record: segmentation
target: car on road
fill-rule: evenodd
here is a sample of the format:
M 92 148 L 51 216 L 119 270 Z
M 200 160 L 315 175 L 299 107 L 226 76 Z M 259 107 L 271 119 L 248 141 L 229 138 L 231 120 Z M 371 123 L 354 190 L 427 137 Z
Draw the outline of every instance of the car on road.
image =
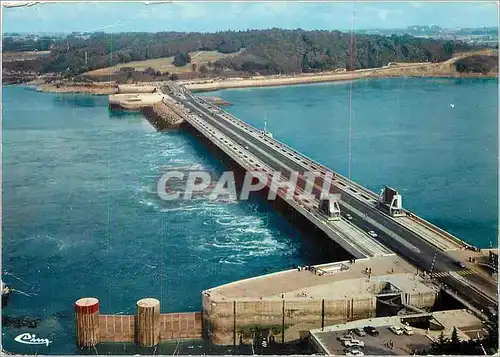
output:
M 345 355 L 348 356 L 364 356 L 364 354 L 361 350 L 355 349 L 351 350 L 346 351 Z
M 348 214 L 345 215 L 346 219 L 351 220 L 352 220 L 352 215 Z
M 481 309 L 481 312 L 485 313 L 488 318 L 491 319 L 495 319 L 496 321 L 498 314 L 498 308 L 495 306 L 489 306 L 484 309 Z M 483 323 L 486 323 L 486 321 L 483 321 Z
M 377 233 L 374 231 L 372 230 L 367 232 L 368 234 L 369 235 L 374 238 L 378 237 Z
M 390 331 L 397 335 L 402 335 L 403 333 L 403 329 L 400 327 L 396 326 L 392 326 L 388 329 L 390 329 Z
M 364 326 L 364 331 L 370 335 L 373 336 L 377 336 L 379 335 L 379 331 L 377 331 L 375 327 L 371 326 L 366 326 L 365 328 Z
M 362 337 L 366 335 L 365 331 L 361 328 L 357 328 L 353 330 L 355 334 L 356 333 L 358 336 Z
M 459 267 L 462 268 L 466 268 L 466 266 L 463 262 L 459 261 L 455 261 L 454 264 Z
M 353 340 L 347 340 L 343 342 L 345 347 L 364 347 L 364 342 L 356 339 L 351 339 Z
M 404 326 L 403 329 L 403 333 L 410 336 L 414 334 L 413 330 L 412 328 L 408 326 Z

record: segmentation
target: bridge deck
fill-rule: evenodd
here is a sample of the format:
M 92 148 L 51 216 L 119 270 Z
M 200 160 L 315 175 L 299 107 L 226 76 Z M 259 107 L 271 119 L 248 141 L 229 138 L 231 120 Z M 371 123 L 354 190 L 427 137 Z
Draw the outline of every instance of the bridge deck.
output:
M 457 250 L 463 247 L 456 242 L 449 239 L 443 239 L 442 235 L 434 231 L 422 224 L 414 220 L 409 217 L 401 217 L 397 220 L 406 227 L 419 234 L 422 238 L 426 240 L 440 249 L 444 251 L 448 251 Z
M 261 141 L 270 151 L 280 155 L 286 155 L 288 159 L 295 163 L 305 171 L 317 171 L 323 174 L 332 171 L 301 153 L 274 139 L 264 135 L 253 127 L 219 108 L 213 108 L 211 112 L 216 113 L 230 125 L 237 127 Z M 412 220 L 401 217 L 396 218 L 388 216 L 391 219 L 413 232 L 440 249 L 444 251 L 456 250 L 464 247 L 465 243 L 463 243 L 457 238 L 448 233 L 443 231 L 420 218 L 413 215 Z M 374 206 L 378 197 L 377 194 L 335 172 L 335 178 L 334 182 L 343 194 L 347 194 L 366 204 Z
M 383 256 L 393 254 L 392 251 L 375 240 L 359 229 L 343 221 L 329 221 L 310 208 L 319 206 L 319 201 L 313 199 L 312 204 L 303 202 L 294 198 L 290 204 L 298 206 L 298 211 L 314 223 L 329 236 L 357 258 L 368 257 Z M 203 119 L 199 116 L 194 114 L 185 115 L 185 120 L 198 130 L 243 167 L 248 170 L 253 171 L 256 169 L 270 174 L 275 171 L 256 156 L 242 148 L 243 147 Z M 270 155 L 264 152 L 261 152 L 262 155 Z M 270 156 L 270 160 L 275 159 Z

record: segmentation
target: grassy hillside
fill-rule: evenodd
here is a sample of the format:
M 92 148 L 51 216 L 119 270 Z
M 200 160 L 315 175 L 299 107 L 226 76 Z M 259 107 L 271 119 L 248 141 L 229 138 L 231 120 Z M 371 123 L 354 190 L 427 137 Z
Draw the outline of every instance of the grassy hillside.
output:
M 173 56 L 141 61 L 135 61 L 123 63 L 120 63 L 114 66 L 99 69 L 87 72 L 85 75 L 92 76 L 96 76 L 109 75 L 123 68 L 131 67 L 135 69 L 135 71 L 143 71 L 148 68 L 152 68 L 157 71 L 177 74 L 182 73 L 191 72 L 193 69 L 192 65 L 195 64 L 197 71 L 201 65 L 206 65 L 210 62 L 215 62 L 221 59 L 235 56 L 239 54 L 240 52 L 225 54 L 214 51 L 198 51 L 189 53 L 191 58 L 191 62 L 183 66 L 173 66 Z

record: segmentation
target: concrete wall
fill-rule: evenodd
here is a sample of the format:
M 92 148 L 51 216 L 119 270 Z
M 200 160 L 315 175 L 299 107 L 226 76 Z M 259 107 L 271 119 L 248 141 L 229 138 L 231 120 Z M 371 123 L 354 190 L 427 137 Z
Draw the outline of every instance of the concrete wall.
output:
M 350 321 L 356 319 L 376 317 L 376 296 L 360 298 L 346 298 L 334 300 L 309 299 L 283 300 L 279 299 L 246 301 L 212 301 L 208 296 L 203 295 L 203 307 L 204 329 L 208 337 L 214 344 L 229 345 L 250 342 L 251 328 L 264 328 L 271 329 L 276 341 L 281 342 L 294 341 L 308 336 L 309 329 Z
M 414 306 L 420 309 L 428 309 L 434 305 L 438 298 L 439 293 L 431 291 L 427 292 L 412 291 L 412 292 L 404 294 L 407 304 Z
M 164 341 L 182 339 L 202 339 L 202 314 L 191 312 L 189 313 L 169 313 L 160 315 L 160 340 Z M 135 315 L 99 315 L 99 338 L 101 342 L 134 342 L 136 334 Z
M 212 343 L 220 345 L 230 345 L 250 342 L 252 329 L 269 329 L 277 342 L 288 342 L 307 337 L 309 329 L 344 323 L 351 321 L 376 317 L 377 301 L 376 294 L 369 295 L 352 296 L 329 300 L 303 298 L 284 300 L 278 298 L 265 300 L 219 300 L 215 301 L 207 294 L 202 294 L 204 330 L 206 336 Z M 431 291 L 423 292 L 411 291 L 402 293 L 402 301 L 419 309 L 430 310 L 437 300 L 437 292 Z
M 99 315 L 99 338 L 100 342 L 133 342 L 135 338 L 135 315 Z

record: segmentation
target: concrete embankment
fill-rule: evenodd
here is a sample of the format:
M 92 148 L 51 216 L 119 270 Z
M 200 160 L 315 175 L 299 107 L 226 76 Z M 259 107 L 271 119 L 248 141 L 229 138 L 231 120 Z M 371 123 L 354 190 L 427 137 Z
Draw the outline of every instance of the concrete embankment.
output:
M 147 106 L 151 106 L 156 103 L 161 102 L 163 98 L 160 94 L 117 94 L 109 96 L 109 102 L 110 108 L 118 110 L 123 110 L 138 111 L 142 108 Z
M 175 105 L 169 101 L 167 96 L 157 93 L 155 86 L 120 86 L 118 89 L 119 94 L 109 95 L 109 104 L 110 110 L 140 111 L 149 122 L 158 130 L 164 130 L 168 129 L 179 128 L 184 122 L 181 112 L 175 109 Z
M 140 111 L 146 118 L 155 128 L 159 130 L 163 130 L 177 128 L 181 127 L 185 123 L 183 118 L 176 113 L 168 106 L 164 102 L 159 102 L 154 104 L 150 106 L 143 107 Z

